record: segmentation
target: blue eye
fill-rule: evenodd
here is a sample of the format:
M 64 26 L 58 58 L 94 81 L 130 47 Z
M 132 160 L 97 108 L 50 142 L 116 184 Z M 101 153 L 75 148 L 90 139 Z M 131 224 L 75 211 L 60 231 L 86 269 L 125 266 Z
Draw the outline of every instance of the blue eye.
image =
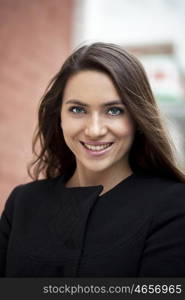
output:
M 68 110 L 75 114 L 78 114 L 85 113 L 85 111 L 82 107 L 78 106 L 74 106 L 72 107 Z
M 117 116 L 123 113 L 125 111 L 122 109 L 117 107 L 113 107 L 108 110 L 108 114 L 112 116 Z

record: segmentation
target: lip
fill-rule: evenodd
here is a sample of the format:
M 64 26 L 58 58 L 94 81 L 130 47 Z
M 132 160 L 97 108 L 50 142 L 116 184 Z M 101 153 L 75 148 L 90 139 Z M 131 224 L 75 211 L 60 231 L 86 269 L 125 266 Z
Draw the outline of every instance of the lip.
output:
M 95 151 L 88 149 L 83 145 L 84 143 L 85 142 L 80 142 L 80 143 L 85 151 L 87 152 L 85 153 L 92 155 L 90 156 L 95 156 L 95 157 L 104 155 L 105 154 L 110 150 L 111 150 L 113 143 L 114 142 L 109 142 L 112 144 L 109 147 L 100 151 Z M 97 143 L 93 142 L 93 144 L 91 141 L 91 145 L 97 145 L 108 144 L 110 143 L 101 142 Z M 89 142 L 85 144 L 90 144 Z
M 85 141 L 80 141 L 81 143 L 86 144 L 98 146 L 99 145 L 110 144 L 114 142 L 99 142 L 91 141 L 87 141 L 83 142 Z

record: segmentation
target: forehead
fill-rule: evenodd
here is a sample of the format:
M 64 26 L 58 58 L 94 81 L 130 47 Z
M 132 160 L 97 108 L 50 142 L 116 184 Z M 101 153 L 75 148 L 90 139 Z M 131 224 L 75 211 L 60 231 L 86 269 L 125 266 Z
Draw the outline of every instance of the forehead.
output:
M 99 71 L 89 70 L 84 70 L 86 71 L 81 71 L 76 74 L 72 75 L 67 82 L 66 86 L 64 90 L 63 98 L 63 102 L 73 99 L 91 103 L 96 101 L 100 102 L 116 100 L 120 100 L 120 97 L 111 79 L 108 75 L 104 73 Z

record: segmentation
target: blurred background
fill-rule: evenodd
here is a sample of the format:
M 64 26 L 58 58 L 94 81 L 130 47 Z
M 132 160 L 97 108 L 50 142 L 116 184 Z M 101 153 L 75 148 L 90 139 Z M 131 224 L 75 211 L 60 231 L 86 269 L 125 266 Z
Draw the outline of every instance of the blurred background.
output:
M 179 167 L 185 171 L 185 50 L 185 0 L 34 0 L 30 1 L 22 0 L 0 0 L 0 66 L 1 70 L 0 75 L 1 90 L 0 111 L 0 213 L 10 192 L 17 185 L 30 181 L 26 169 L 28 163 L 32 157 L 31 143 L 34 129 L 36 125 L 38 105 L 40 99 L 50 79 L 59 69 L 62 63 L 75 47 L 86 42 L 100 41 L 118 43 L 136 55 L 142 62 L 147 72 L 162 115 L 162 118 L 171 138 Z

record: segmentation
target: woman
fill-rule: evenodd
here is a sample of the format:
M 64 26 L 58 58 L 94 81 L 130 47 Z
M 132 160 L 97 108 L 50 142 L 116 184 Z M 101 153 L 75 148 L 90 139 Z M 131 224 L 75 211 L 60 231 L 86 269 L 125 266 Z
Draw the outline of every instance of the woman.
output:
M 171 149 L 162 127 L 155 101 L 144 70 L 136 58 L 117 45 L 102 43 L 96 43 L 78 48 L 65 62 L 58 74 L 54 77 L 42 99 L 39 111 L 39 122 L 33 149 L 38 158 L 32 163 L 33 171 L 29 168 L 29 173 L 35 181 L 16 187 L 8 198 L 0 223 L 0 276 L 14 277 L 88 277 L 185 276 L 185 178 L 175 165 Z M 40 141 L 40 152 L 36 153 L 36 145 Z M 45 179 L 37 180 L 42 173 Z

